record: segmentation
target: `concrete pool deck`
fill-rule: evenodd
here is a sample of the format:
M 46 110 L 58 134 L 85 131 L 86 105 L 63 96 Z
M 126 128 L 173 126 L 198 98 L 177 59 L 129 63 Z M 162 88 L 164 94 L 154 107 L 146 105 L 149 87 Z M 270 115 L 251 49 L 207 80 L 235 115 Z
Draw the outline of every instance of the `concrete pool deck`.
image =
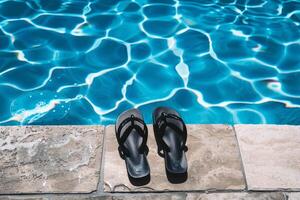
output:
M 149 124 L 149 138 L 148 142 L 149 150 L 148 160 L 151 168 L 151 180 L 149 184 L 139 187 L 131 185 L 127 177 L 124 161 L 119 156 L 113 126 L 0 126 L 0 199 L 129 199 L 133 198 L 138 199 L 186 199 L 190 200 L 205 199 L 286 199 L 292 200 L 300 199 L 300 126 L 280 125 L 188 125 L 188 145 L 189 149 L 187 153 L 189 168 L 187 181 L 180 184 L 170 184 L 166 178 L 163 159 L 156 154 L 156 144 L 154 140 L 152 128 Z

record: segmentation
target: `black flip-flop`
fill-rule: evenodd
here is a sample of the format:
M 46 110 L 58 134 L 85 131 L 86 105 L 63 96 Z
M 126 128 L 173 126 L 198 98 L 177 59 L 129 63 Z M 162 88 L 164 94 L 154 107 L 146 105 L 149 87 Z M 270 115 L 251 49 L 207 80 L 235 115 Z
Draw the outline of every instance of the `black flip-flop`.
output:
M 150 180 L 150 170 L 149 165 L 147 160 L 148 148 L 146 142 L 147 142 L 148 132 L 147 127 L 139 110 L 135 109 L 131 109 L 122 113 L 118 118 L 116 122 L 116 135 L 119 146 L 118 150 L 121 158 L 125 160 L 128 175 L 130 182 L 134 185 L 143 185 L 147 184 Z
M 184 182 L 187 178 L 187 172 L 188 168 L 187 159 L 185 153 L 187 150 L 186 142 L 187 138 L 187 131 L 186 126 L 183 120 L 178 113 L 174 110 L 170 108 L 164 107 L 158 107 L 153 113 L 153 122 L 155 137 L 157 143 L 158 149 L 158 154 L 165 159 L 165 166 L 168 178 L 170 182 L 175 183 L 179 183 Z

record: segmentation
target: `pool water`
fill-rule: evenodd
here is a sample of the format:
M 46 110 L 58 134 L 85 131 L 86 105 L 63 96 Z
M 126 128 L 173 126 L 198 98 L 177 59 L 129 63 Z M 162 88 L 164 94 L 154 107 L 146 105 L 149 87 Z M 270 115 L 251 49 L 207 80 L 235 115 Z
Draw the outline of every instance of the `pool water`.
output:
M 296 0 L 221 0 L 217 1 L 205 0 L 134 0 L 130 1 L 108 0 L 0 0 L 0 125 L 35 124 L 111 124 L 121 112 L 132 107 L 139 108 L 143 113 L 147 122 L 151 122 L 151 113 L 155 107 L 163 105 L 173 107 L 179 111 L 187 123 L 251 123 L 300 124 L 300 2 Z

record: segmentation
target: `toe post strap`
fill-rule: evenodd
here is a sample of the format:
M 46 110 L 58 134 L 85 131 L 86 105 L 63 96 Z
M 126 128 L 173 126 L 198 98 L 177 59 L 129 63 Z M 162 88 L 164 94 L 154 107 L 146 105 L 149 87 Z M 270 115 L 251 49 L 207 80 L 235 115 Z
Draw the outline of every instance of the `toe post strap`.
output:
M 148 131 L 147 126 L 143 120 L 137 117 L 136 117 L 132 114 L 131 116 L 122 121 L 117 130 L 116 133 L 117 140 L 119 145 L 118 150 L 121 158 L 124 159 L 124 158 L 129 156 L 129 152 L 127 148 L 124 145 L 124 143 L 128 137 L 132 132 L 134 130 L 143 138 L 142 142 L 138 149 L 140 153 L 144 153 L 148 154 L 149 150 L 147 144 L 148 135 Z M 122 134 L 122 130 L 124 130 L 123 132 Z
M 185 152 L 189 149 L 186 145 L 187 135 L 187 131 L 186 126 L 182 118 L 174 114 L 162 112 L 160 116 L 157 119 L 155 125 L 154 123 L 154 127 L 159 134 L 156 135 L 156 139 L 159 143 L 158 148 L 158 154 L 162 157 L 164 157 L 164 151 L 169 152 L 170 150 L 169 146 L 167 145 L 163 139 L 163 135 L 167 127 L 171 128 L 172 129 L 178 134 L 181 136 L 181 150 Z M 174 121 L 180 122 L 180 123 L 182 127 L 179 127 L 178 124 L 174 123 Z

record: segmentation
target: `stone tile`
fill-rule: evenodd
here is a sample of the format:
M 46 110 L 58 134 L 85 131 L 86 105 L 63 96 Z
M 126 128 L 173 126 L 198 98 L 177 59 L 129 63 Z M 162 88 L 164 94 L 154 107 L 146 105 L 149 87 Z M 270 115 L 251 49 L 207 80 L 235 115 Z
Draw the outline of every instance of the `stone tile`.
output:
M 138 200 L 184 200 L 187 198 L 187 194 L 185 193 L 159 193 L 155 194 L 151 193 L 151 194 L 139 193 L 141 194 L 118 195 L 111 198 L 114 200 L 133 200 L 131 199 Z
M 102 146 L 104 127 L 98 126 L 35 126 L 21 127 L 14 126 L 10 127 L 0 127 L 0 194 L 15 193 L 88 193 L 96 190 L 100 174 L 100 169 Z
M 36 197 L 30 196 L 32 197 L 24 196 L 9 196 L 7 197 L 3 196 L 1 197 L 0 195 L 0 200 L 49 200 L 45 197 Z
M 300 198 L 300 192 L 291 192 L 289 193 L 285 193 L 287 198 L 285 199 L 290 200 L 299 200 Z
M 108 195 L 94 195 L 96 196 L 90 195 L 78 195 L 68 196 L 70 195 L 66 196 L 65 195 L 61 196 L 53 196 L 46 200 L 113 200 L 113 197 Z
M 187 155 L 189 168 L 187 182 L 180 184 L 172 184 L 168 182 L 165 173 L 165 169 L 164 160 L 157 155 L 157 149 L 152 128 L 152 126 L 148 126 L 149 132 L 149 137 L 148 141 L 149 151 L 148 159 L 151 170 L 151 180 L 149 184 L 141 187 L 136 187 L 130 184 L 127 175 L 125 163 L 119 156 L 117 149 L 117 143 L 114 131 L 114 126 L 110 126 L 106 127 L 105 138 L 106 142 L 104 168 L 104 191 L 108 192 L 127 191 L 161 191 L 165 190 L 176 191 L 207 190 L 222 190 L 227 189 L 236 190 L 240 190 L 245 188 L 244 178 L 242 173 L 241 162 L 235 137 L 233 130 L 230 126 L 222 125 L 188 125 L 188 139 L 187 144 L 189 148 Z
M 240 148 L 248 186 L 249 190 L 274 190 L 279 189 L 298 190 L 300 186 L 300 126 L 267 125 L 237 125 L 235 128 L 237 135 Z
M 283 193 L 220 193 L 202 194 L 198 195 L 200 194 L 190 193 L 192 194 L 188 194 L 186 200 L 285 200 L 285 197 Z
M 113 200 L 129 200 L 133 199 L 138 200 L 285 200 L 285 198 L 284 194 L 280 193 L 211 193 L 207 194 L 203 193 L 168 193 L 160 194 L 162 193 L 158 194 L 144 194 L 138 195 L 132 194 L 124 196 L 125 195 L 115 196 L 114 195 Z

